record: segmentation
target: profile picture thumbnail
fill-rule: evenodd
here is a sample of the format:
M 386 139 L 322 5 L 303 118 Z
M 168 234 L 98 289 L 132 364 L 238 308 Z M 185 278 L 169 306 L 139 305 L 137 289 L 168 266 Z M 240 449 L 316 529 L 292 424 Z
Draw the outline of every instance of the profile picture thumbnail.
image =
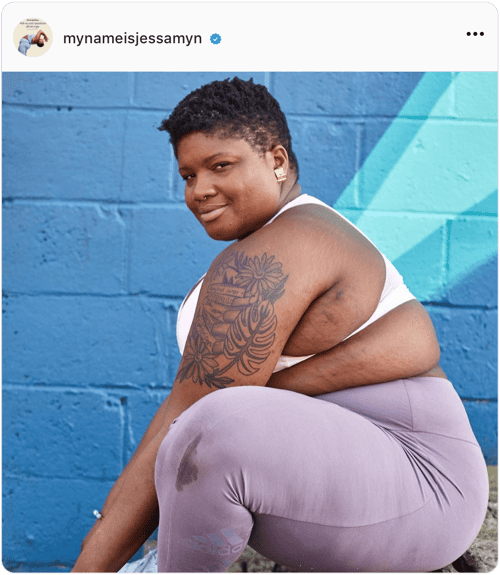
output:
M 32 57 L 37 57 L 46 53 L 50 47 L 53 38 L 51 29 L 45 21 L 37 18 L 27 18 L 17 25 L 14 32 L 14 43 L 18 51 L 25 56 Z

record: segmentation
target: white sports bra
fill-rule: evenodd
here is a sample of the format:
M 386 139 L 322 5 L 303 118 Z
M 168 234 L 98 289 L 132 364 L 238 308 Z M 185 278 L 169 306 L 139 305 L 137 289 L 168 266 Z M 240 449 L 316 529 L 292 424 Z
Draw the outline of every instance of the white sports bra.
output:
M 405 302 L 415 298 L 405 285 L 402 277 L 391 262 L 382 254 L 386 268 L 386 278 L 383 290 L 377 307 L 373 314 L 365 323 L 350 334 L 345 340 L 363 329 L 390 311 Z M 182 355 L 185 345 L 194 316 L 203 280 L 203 276 L 184 300 L 179 310 L 177 322 L 177 341 Z M 302 193 L 299 197 L 285 205 L 266 225 L 270 223 L 282 213 L 287 210 L 300 205 L 315 204 L 323 206 L 337 214 L 352 226 L 356 227 L 335 210 L 317 198 Z M 276 366 L 274 372 L 290 367 L 313 356 L 280 356 Z M 373 244 L 362 231 L 356 228 L 359 232 Z

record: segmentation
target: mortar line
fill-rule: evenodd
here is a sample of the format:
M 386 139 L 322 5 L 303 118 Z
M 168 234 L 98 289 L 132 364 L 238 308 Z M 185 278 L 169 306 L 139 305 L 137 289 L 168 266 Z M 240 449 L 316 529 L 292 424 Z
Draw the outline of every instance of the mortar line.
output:
M 180 209 L 188 213 L 190 213 L 184 202 L 167 202 L 163 203 L 153 202 L 135 202 L 114 200 L 96 199 L 82 199 L 54 200 L 49 198 L 37 197 L 8 197 L 3 200 L 5 204 L 24 204 L 67 207 L 76 204 L 82 206 L 95 207 L 97 203 L 112 207 L 117 206 L 123 209 L 132 211 L 142 209 L 162 209 L 169 210 Z M 383 210 L 351 207 L 346 208 L 340 207 L 338 211 L 358 213 L 366 213 L 376 215 L 422 215 L 429 218 L 436 217 L 456 218 L 459 217 L 472 217 L 488 219 L 497 219 L 498 214 L 494 213 L 474 212 L 454 212 L 434 211 L 414 209 L 410 210 L 400 209 L 393 210 L 387 209 Z
M 399 114 L 391 115 L 327 114 L 318 114 L 296 113 L 290 112 L 286 114 L 287 119 L 308 118 L 326 119 L 338 121 L 343 120 L 351 122 L 385 120 L 402 120 L 422 122 L 423 121 L 433 121 L 444 122 L 449 121 L 450 123 L 473 122 L 496 125 L 498 119 L 468 117 L 460 118 L 452 116 L 421 116 L 417 115 L 413 116 L 397 115 Z M 34 108 L 39 109 L 54 110 L 68 108 L 72 110 L 109 111 L 120 111 L 127 110 L 137 112 L 149 112 L 160 113 L 166 115 L 173 110 L 161 107 L 121 106 L 111 106 L 107 107 L 103 106 L 83 106 L 63 104 L 55 105 L 33 104 L 28 104 L 8 102 L 3 103 L 4 108 L 23 108 L 28 110 Z

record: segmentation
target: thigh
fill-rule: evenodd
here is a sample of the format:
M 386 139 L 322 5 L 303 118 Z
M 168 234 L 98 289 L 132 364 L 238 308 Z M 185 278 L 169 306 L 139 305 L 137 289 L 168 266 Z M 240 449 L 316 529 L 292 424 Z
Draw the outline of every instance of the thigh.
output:
M 237 550 L 241 550 L 251 533 L 250 544 L 270 558 L 301 570 L 358 570 L 373 571 L 402 570 L 401 565 L 423 565 L 422 560 L 431 555 L 431 567 L 446 565 L 449 561 L 430 553 L 431 545 L 442 546 L 446 539 L 435 537 L 446 532 L 446 523 L 440 503 L 410 449 L 377 421 L 334 403 L 281 390 L 253 387 L 218 390 L 193 405 L 176 420 L 161 447 L 157 463 L 156 478 L 161 511 L 160 557 L 168 547 L 169 565 L 176 554 L 186 553 L 186 545 L 218 538 L 229 528 L 238 540 Z M 410 405 L 402 397 L 392 405 L 382 402 L 386 411 L 402 425 L 411 420 Z
M 158 546 L 158 568 L 167 571 L 220 570 L 226 568 L 242 551 L 252 533 L 267 532 L 261 528 L 263 518 L 291 519 L 297 525 L 338 525 L 350 527 L 375 520 L 380 521 L 399 514 L 399 507 L 391 504 L 396 483 L 406 483 L 403 477 L 396 478 L 392 487 L 385 481 L 385 495 L 374 502 L 378 488 L 372 477 L 405 456 L 395 452 L 392 438 L 361 416 L 334 404 L 286 391 L 255 387 L 241 387 L 216 391 L 197 402 L 175 420 L 159 450 L 155 478 L 160 511 Z M 283 533 L 279 547 L 293 562 L 293 552 L 283 531 L 278 526 L 277 533 Z M 385 459 L 373 457 L 374 452 L 389 452 Z M 411 509 L 422 504 L 409 501 Z
M 256 387 L 241 387 L 216 391 L 193 405 L 176 420 L 164 442 L 172 461 L 182 461 L 187 453 L 196 451 L 198 475 L 205 477 L 230 465 L 235 471 L 229 474 L 232 486 L 242 494 L 242 503 L 253 513 L 273 513 L 306 521 L 313 519 L 325 524 L 352 526 L 391 519 L 403 513 L 410 513 L 425 504 L 432 492 L 422 489 L 405 450 L 393 435 L 363 416 L 339 405 L 288 391 Z M 190 467 L 173 464 L 172 469 L 177 472 L 176 483 L 183 482 L 182 469 Z
M 471 430 L 463 405 L 449 382 L 422 378 L 412 381 L 399 381 L 329 394 L 319 397 L 337 408 L 331 411 L 332 420 L 313 428 L 320 434 L 309 436 L 301 452 L 308 465 L 298 473 L 304 482 L 297 493 L 291 481 L 283 487 L 294 497 L 301 498 L 305 508 L 297 515 L 293 501 L 278 513 L 256 513 L 250 544 L 266 556 L 300 571 L 432 571 L 450 563 L 466 551 L 479 531 L 486 511 L 488 484 L 484 459 Z M 313 407 L 311 426 L 322 422 L 319 407 Z M 308 452 L 307 445 L 320 445 L 321 453 Z M 319 482 L 306 474 L 316 474 L 326 473 Z M 301 433 L 297 446 L 308 436 Z M 283 461 L 288 476 L 293 477 Z M 312 493 L 306 491 L 308 485 L 313 489 Z
M 424 506 L 433 495 L 432 490 L 424 488 L 404 447 L 392 434 L 363 416 L 339 405 L 287 391 L 262 388 L 241 388 L 224 391 L 226 397 L 213 398 L 217 411 L 223 410 L 228 414 L 217 436 L 231 438 L 231 450 L 222 456 L 238 464 L 232 483 L 242 495 L 242 502 L 253 514 L 274 515 L 302 521 L 347 528 L 390 520 L 415 511 Z

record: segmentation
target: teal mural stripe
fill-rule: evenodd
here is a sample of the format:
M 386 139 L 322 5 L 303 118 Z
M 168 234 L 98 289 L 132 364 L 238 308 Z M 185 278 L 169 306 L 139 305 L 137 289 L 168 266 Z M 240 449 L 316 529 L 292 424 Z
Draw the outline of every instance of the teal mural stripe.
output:
M 451 288 L 464 280 L 465 276 L 470 275 L 473 270 L 477 270 L 489 261 L 497 254 L 498 242 L 497 218 L 482 214 L 470 217 L 469 212 L 477 214 L 488 204 L 497 206 L 498 196 L 496 189 L 482 201 L 472 206 L 465 212 L 453 219 L 449 224 L 450 234 L 449 243 L 447 288 Z
M 417 226 L 423 226 L 425 230 L 433 230 L 393 262 L 405 279 L 412 292 L 420 301 L 440 301 L 444 294 L 475 275 L 475 271 L 496 258 L 498 242 L 497 235 L 497 222 L 495 217 L 484 215 L 483 206 L 496 206 L 497 194 L 496 189 L 482 202 L 473 206 L 467 211 L 450 219 L 435 229 L 436 225 L 432 217 L 404 219 L 401 223 L 394 215 L 380 223 L 381 215 L 372 215 L 371 227 L 384 223 L 387 237 L 396 243 L 403 241 L 406 234 L 411 233 L 415 236 Z M 391 234 L 387 234 L 387 229 L 391 229 Z
M 396 261 L 452 220 L 480 205 L 488 205 L 492 215 L 496 212 L 490 197 L 497 184 L 497 129 L 491 101 L 496 101 L 496 73 L 460 73 L 454 75 L 446 90 L 440 74 L 426 74 L 369 156 L 357 176 L 360 182 L 360 195 L 363 211 L 357 218 L 357 224 L 392 261 Z M 415 218 L 405 218 L 405 228 L 396 241 L 387 234 L 387 223 L 394 212 L 414 214 Z M 429 104 L 434 98 L 434 104 L 426 120 L 416 122 L 407 118 L 422 112 L 422 102 Z M 480 96 L 477 100 L 472 97 L 467 98 L 464 104 L 455 105 L 456 95 L 471 89 Z M 491 243 L 486 243 L 480 259 L 488 259 L 493 252 Z M 395 149 L 401 150 L 395 163 Z M 460 275 L 465 272 L 462 268 L 453 275 Z M 336 205 L 343 205 L 340 198 Z
M 397 118 L 412 119 L 401 124 L 392 122 L 371 152 L 364 163 L 335 203 L 335 208 L 347 208 L 357 203 L 357 190 L 361 189 L 366 202 L 377 195 L 383 186 L 386 179 L 400 160 L 402 155 L 411 144 L 428 117 L 432 114 L 451 115 L 451 101 L 446 104 L 447 100 L 442 98 L 443 94 L 449 94 L 448 90 L 454 76 L 450 73 L 425 73 L 399 113 Z M 354 224 L 362 214 L 354 212 L 349 215 Z M 435 103 L 441 102 L 440 107 Z
M 496 259 L 497 253 L 497 249 L 492 249 L 488 252 L 486 248 L 483 254 L 480 255 L 479 259 L 472 259 L 460 267 L 455 269 L 446 285 L 447 290 L 451 290 L 470 279 L 479 276 L 479 271 L 486 265 L 490 263 L 494 263 Z
M 462 215 L 482 215 L 486 214 L 497 215 L 498 211 L 498 190 L 496 190 L 493 192 L 483 200 L 477 203 L 462 213 Z

